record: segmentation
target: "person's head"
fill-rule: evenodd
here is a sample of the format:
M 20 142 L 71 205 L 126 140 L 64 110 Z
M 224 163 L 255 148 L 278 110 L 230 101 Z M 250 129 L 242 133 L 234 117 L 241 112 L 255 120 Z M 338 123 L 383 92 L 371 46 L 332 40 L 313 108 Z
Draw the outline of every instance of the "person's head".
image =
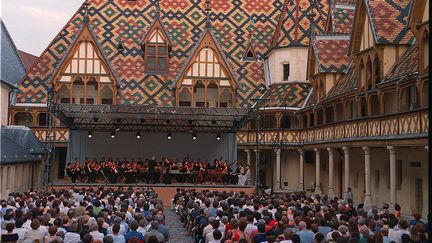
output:
M 33 230 L 37 230 L 40 226 L 41 224 L 39 220 L 37 219 L 33 219 L 30 225 L 30 226 Z
M 158 230 L 159 226 L 159 222 L 155 220 L 151 222 L 151 229 L 154 230 Z
M 136 231 L 138 228 L 139 227 L 137 222 L 136 221 L 132 221 L 129 226 L 132 231 Z
M 396 203 L 394 206 L 394 208 L 396 211 L 400 211 L 401 210 L 401 206 L 400 205 Z
M 76 221 L 72 221 L 70 225 L 70 228 L 71 232 L 77 232 L 75 233 L 79 232 L 79 223 Z
M 97 222 L 95 222 L 91 224 L 90 227 L 90 231 L 98 231 L 98 229 L 99 227 Z
M 400 220 L 399 223 L 399 229 L 404 229 L 404 230 L 408 228 L 408 222 L 405 220 Z
M 265 224 L 261 223 L 260 222 L 257 226 L 258 232 L 261 233 L 265 233 Z
M 93 242 L 93 238 L 92 235 L 88 234 L 86 234 L 82 236 L 82 242 L 85 243 L 91 243 Z
M 53 225 L 49 227 L 48 231 L 51 236 L 52 236 L 56 235 L 57 231 L 57 226 Z
M 112 227 L 112 230 L 114 234 L 118 234 L 120 230 L 120 224 L 116 223 L 114 223 Z
M 301 221 L 301 223 L 300 221 L 298 225 L 299 229 L 300 230 L 306 230 L 306 226 L 307 226 L 305 222 L 303 221 Z
M 112 237 L 113 236 L 107 235 L 103 237 L 103 243 L 113 243 L 114 241 Z
M 212 234 L 214 239 L 216 240 L 220 240 L 222 237 L 222 235 L 221 230 L 220 232 L 217 228 L 216 230 L 214 230 Z
M 314 242 L 319 243 L 323 241 L 324 240 L 324 236 L 323 234 L 318 232 L 318 234 L 317 232 L 314 236 Z
M 412 240 L 411 239 L 409 235 L 404 233 L 404 234 L 401 235 L 401 242 L 404 243 L 408 243 Z
M 8 233 L 12 233 L 13 229 L 15 228 L 15 224 L 13 223 L 7 223 L 6 226 L 6 230 Z

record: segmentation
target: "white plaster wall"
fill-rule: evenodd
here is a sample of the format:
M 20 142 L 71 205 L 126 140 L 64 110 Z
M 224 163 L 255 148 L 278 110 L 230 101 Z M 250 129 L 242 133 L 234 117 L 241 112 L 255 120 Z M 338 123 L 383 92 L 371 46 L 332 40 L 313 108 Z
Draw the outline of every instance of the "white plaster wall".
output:
M 308 47 L 289 47 L 291 48 L 277 49 L 271 52 L 269 56 L 269 66 L 271 83 L 285 81 L 287 80 L 283 80 L 283 64 L 288 63 L 290 64 L 290 73 L 288 81 L 306 80 L 307 63 L 308 51 Z
M 0 106 L 1 107 L 0 114 L 1 125 L 7 125 L 8 123 L 8 116 L 9 98 L 8 100 L 10 88 L 3 84 L 1 84 L 0 103 L 1 101 Z

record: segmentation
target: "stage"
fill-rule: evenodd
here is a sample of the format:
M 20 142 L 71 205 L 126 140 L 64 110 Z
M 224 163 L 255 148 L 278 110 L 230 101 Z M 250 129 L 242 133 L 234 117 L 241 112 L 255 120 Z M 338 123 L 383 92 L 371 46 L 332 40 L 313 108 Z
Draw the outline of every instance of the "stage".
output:
M 76 188 L 88 188 L 90 187 L 96 189 L 102 186 L 107 187 L 116 188 L 121 187 L 144 188 L 150 187 L 154 189 L 158 194 L 159 198 L 165 203 L 163 204 L 169 206 L 176 192 L 176 188 L 193 189 L 200 191 L 206 190 L 219 191 L 223 191 L 244 192 L 250 194 L 255 192 L 255 187 L 251 185 L 251 186 L 228 185 L 214 184 L 203 184 L 181 183 L 166 184 L 160 183 L 153 184 L 139 183 L 132 183 L 128 184 L 124 183 L 113 184 L 107 183 L 74 183 L 67 181 L 57 181 L 59 182 L 54 182 L 48 186 L 47 185 L 48 189 L 69 189 L 73 187 Z

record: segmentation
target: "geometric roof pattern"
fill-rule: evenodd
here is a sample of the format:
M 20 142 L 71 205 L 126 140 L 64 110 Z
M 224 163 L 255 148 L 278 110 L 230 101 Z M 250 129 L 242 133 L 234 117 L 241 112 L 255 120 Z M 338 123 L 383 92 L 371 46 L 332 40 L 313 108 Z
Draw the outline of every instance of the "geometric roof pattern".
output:
M 356 89 L 357 83 L 358 72 L 353 62 L 350 62 L 350 63 L 347 69 L 346 74 L 342 75 L 336 82 L 336 83 L 329 91 L 325 98 L 326 99 L 327 99 L 352 91 Z
M 26 70 L 29 70 L 31 67 L 36 61 L 38 57 L 24 51 L 20 50 L 18 50 L 18 53 L 21 59 L 22 60 Z
M 287 83 L 274 83 L 269 87 L 268 91 L 264 94 L 263 98 L 269 99 L 265 106 L 269 107 L 282 107 L 301 108 L 303 105 L 308 95 L 311 88 L 310 83 L 306 82 L 291 82 Z
M 88 11 L 89 24 L 104 55 L 118 77 L 117 104 L 139 104 L 165 106 L 173 106 L 175 102 L 172 87 L 174 80 L 197 41 L 205 29 L 206 22 L 205 1 L 193 0 L 137 0 L 133 1 L 119 0 L 88 0 Z M 307 16 L 313 0 L 291 0 L 296 4 L 285 6 L 291 1 L 269 0 L 212 0 L 210 16 L 211 28 L 218 43 L 225 55 L 229 66 L 239 83 L 237 91 L 237 107 L 247 107 L 253 104 L 251 99 L 261 97 L 266 90 L 262 62 L 245 62 L 241 60 L 248 43 L 248 33 L 253 33 L 254 49 L 258 56 L 263 56 L 269 49 L 278 21 L 278 17 L 282 12 L 289 23 L 279 27 L 281 31 L 291 42 L 281 41 L 279 45 L 307 45 L 309 24 Z M 34 66 L 30 69 L 20 83 L 17 103 L 46 103 L 48 90 L 54 74 L 76 39 L 82 27 L 86 8 L 82 5 L 41 55 Z M 157 16 L 157 1 L 160 7 L 160 19 L 172 42 L 169 54 L 168 72 L 164 74 L 149 74 L 145 72 L 142 45 L 142 38 Z M 317 6 L 316 27 L 322 28 L 327 7 L 325 1 L 318 1 Z M 120 42 L 124 46 L 123 50 L 116 50 Z
M 319 72 L 331 73 L 330 72 L 344 73 L 346 70 L 350 61 L 348 54 L 349 48 L 349 36 L 338 36 L 334 34 L 330 36 L 312 36 L 312 45 L 314 50 L 316 62 L 317 61 Z
M 314 31 L 319 32 L 323 31 L 327 20 L 328 8 L 329 8 L 328 1 L 306 0 L 285 0 L 283 7 L 278 17 L 278 22 L 271 43 L 271 47 L 269 51 L 279 48 L 284 48 L 293 46 L 302 47 L 308 46 L 310 33 L 311 22 L 309 14 L 313 11 L 315 13 L 314 22 Z
M 366 7 L 375 41 L 378 44 L 409 44 L 414 37 L 408 25 L 408 18 L 413 0 L 364 0 L 366 3 Z
M 332 31 L 336 33 L 350 33 L 351 31 L 354 17 L 355 9 L 355 5 L 349 4 L 337 4 L 334 8 L 333 7 L 331 12 L 332 24 Z
M 382 83 L 387 82 L 394 80 L 397 80 L 398 77 L 403 77 L 406 75 L 414 74 L 419 72 L 420 60 L 420 54 L 417 46 L 416 45 L 412 45 L 399 57 L 390 69 L 388 73 L 386 74 L 384 79 Z

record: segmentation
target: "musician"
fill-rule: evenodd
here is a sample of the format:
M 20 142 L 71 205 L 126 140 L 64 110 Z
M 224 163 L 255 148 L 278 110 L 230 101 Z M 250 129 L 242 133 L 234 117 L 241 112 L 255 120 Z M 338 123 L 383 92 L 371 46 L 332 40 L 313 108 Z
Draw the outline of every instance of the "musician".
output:
M 247 166 L 243 169 L 242 170 L 240 176 L 239 174 L 238 185 L 243 186 L 244 186 L 246 182 L 249 178 L 251 173 L 250 169 L 248 165 L 245 165 Z
M 154 155 L 150 158 L 152 159 L 148 161 L 148 180 L 151 181 L 152 184 L 154 184 L 156 180 L 155 172 L 155 168 L 157 164 L 156 161 L 156 157 Z M 147 183 L 149 183 L 148 181 Z
M 78 178 L 76 173 L 75 170 L 75 163 L 68 163 L 66 168 L 66 172 L 69 177 L 73 183 L 76 183 Z

